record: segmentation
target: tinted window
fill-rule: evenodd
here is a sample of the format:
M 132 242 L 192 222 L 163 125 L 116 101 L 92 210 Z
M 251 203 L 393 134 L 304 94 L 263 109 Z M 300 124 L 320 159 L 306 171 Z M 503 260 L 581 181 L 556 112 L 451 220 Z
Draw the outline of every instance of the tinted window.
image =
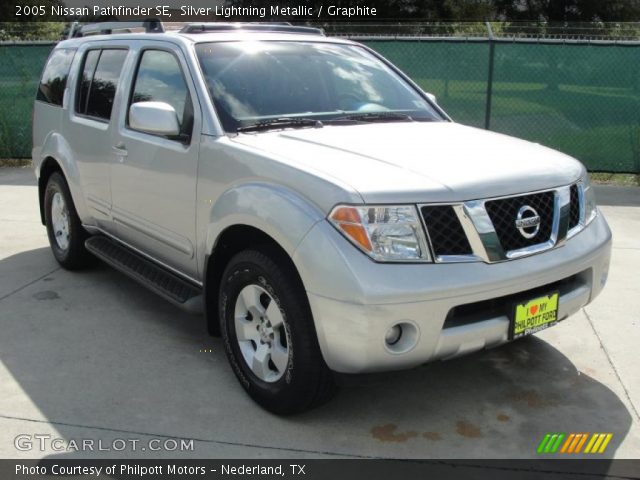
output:
M 240 41 L 198 44 L 196 50 L 210 93 L 224 127 L 228 131 L 263 120 L 281 117 L 297 116 L 310 117 L 328 121 L 349 114 L 394 112 L 406 114 L 419 121 L 442 120 L 440 116 L 419 93 L 383 62 L 365 49 L 357 46 L 315 42 Z
M 143 54 L 139 65 L 134 87 L 131 103 L 146 101 L 155 101 L 164 102 L 172 106 L 176 111 L 182 134 L 190 134 L 193 120 L 192 105 L 188 89 L 180 66 L 176 57 L 166 51 L 146 50 Z
M 89 51 L 85 61 L 85 66 L 79 95 L 78 112 L 86 115 L 108 120 L 110 119 L 114 99 L 119 78 L 127 53 L 127 50 L 111 50 L 105 49 L 100 52 L 92 77 L 89 76 L 92 69 L 91 62 L 95 61 L 93 57 L 93 52 Z M 86 104 L 82 105 L 83 93 L 86 97 Z M 87 78 L 91 78 L 90 79 L 87 85 Z
M 99 56 L 100 56 L 100 50 L 91 50 L 86 54 L 83 67 L 82 76 L 80 80 L 80 85 L 77 104 L 76 111 L 80 113 L 85 113 L 87 109 L 87 104 L 88 94 L 91 84 Z
M 75 52 L 75 50 L 65 49 L 58 49 L 52 53 L 45 67 L 36 97 L 38 100 L 57 105 L 62 105 L 64 92 L 69 71 Z

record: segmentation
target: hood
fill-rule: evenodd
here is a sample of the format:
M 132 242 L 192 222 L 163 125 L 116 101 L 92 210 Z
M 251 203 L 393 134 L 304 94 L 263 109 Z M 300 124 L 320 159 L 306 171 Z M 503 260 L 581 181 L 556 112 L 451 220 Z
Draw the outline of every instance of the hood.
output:
M 360 194 L 366 203 L 412 203 L 461 201 L 522 193 L 565 185 L 575 181 L 584 173 L 584 167 L 575 159 L 543 146 L 504 135 L 450 122 L 396 122 L 334 126 L 239 135 L 232 140 L 277 158 L 281 158 L 299 168 L 324 174 L 349 185 Z

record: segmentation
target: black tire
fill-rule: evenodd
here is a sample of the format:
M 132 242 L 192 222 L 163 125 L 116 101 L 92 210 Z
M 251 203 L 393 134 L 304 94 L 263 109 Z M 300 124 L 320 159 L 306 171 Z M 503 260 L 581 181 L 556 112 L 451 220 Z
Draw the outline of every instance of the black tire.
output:
M 288 258 L 274 248 L 263 248 L 259 250 L 246 250 L 235 255 L 227 265 L 221 281 L 219 299 L 219 314 L 222 337 L 228 359 L 237 378 L 252 399 L 268 411 L 282 415 L 297 413 L 319 406 L 329 400 L 335 392 L 336 388 L 333 376 L 323 359 L 318 342 L 311 312 L 304 289 Z M 240 292 L 249 285 L 256 285 L 265 290 L 268 294 L 277 304 L 288 329 L 287 339 L 289 351 L 286 371 L 279 380 L 268 382 L 264 381 L 253 372 L 242 354 L 236 334 L 234 314 Z
M 44 197 L 44 204 L 45 222 L 50 245 L 55 258 L 62 267 L 69 270 L 75 270 L 84 268 L 94 263 L 94 257 L 85 249 L 84 242 L 90 236 L 82 226 L 73 202 L 68 185 L 63 175 L 58 172 L 54 172 L 49 178 L 46 187 Z M 56 239 L 52 219 L 52 205 L 54 197 L 57 193 L 61 195 L 68 213 L 68 234 L 69 232 L 68 245 L 66 248 L 61 248 Z

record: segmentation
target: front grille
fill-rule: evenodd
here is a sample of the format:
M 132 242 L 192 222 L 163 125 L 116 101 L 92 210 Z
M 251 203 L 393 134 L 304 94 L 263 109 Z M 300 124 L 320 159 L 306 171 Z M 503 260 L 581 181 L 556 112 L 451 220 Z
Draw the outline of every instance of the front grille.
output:
M 539 193 L 489 201 L 485 202 L 485 208 L 493 224 L 499 240 L 505 252 L 516 250 L 546 242 L 550 238 L 552 230 L 554 209 L 554 199 L 555 195 L 553 191 Z M 532 207 L 537 213 L 540 218 L 540 225 L 537 234 L 532 238 L 527 238 L 521 234 L 515 224 L 519 209 L 526 205 Z
M 569 229 L 576 227 L 579 223 L 580 217 L 580 207 L 579 200 L 578 187 L 576 183 L 570 187 L 570 198 Z
M 426 206 L 421 209 L 422 213 L 429 235 L 434 252 L 436 256 L 453 255 L 467 255 L 472 254 L 472 250 L 461 224 L 452 206 L 448 205 L 440 205 L 436 206 Z

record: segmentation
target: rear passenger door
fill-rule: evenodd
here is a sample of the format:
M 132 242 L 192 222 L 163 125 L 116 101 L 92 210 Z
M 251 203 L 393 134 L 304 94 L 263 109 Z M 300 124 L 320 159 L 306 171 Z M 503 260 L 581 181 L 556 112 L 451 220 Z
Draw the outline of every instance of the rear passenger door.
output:
M 111 166 L 113 160 L 112 149 L 114 124 L 111 120 L 113 108 L 120 94 L 120 78 L 128 53 L 127 48 L 113 47 L 89 48 L 80 52 L 81 64 L 75 79 L 73 104 L 69 110 L 70 119 L 64 129 L 65 137 L 69 139 L 69 146 L 75 159 L 88 210 L 99 226 L 108 231 L 114 231 L 111 219 L 111 207 L 112 203 L 110 182 Z
M 197 277 L 195 250 L 195 235 L 196 183 L 201 125 L 201 117 L 194 86 L 183 54 L 179 48 L 167 43 L 155 42 L 135 52 L 135 66 L 131 81 L 127 88 L 126 99 L 118 119 L 118 126 L 113 146 L 116 158 L 112 172 L 113 218 L 117 225 L 118 236 L 128 243 L 151 255 L 162 263 L 191 277 Z M 132 104 L 145 101 L 165 102 L 175 109 L 180 127 L 180 136 L 170 137 L 135 130 L 129 123 L 129 109 Z

